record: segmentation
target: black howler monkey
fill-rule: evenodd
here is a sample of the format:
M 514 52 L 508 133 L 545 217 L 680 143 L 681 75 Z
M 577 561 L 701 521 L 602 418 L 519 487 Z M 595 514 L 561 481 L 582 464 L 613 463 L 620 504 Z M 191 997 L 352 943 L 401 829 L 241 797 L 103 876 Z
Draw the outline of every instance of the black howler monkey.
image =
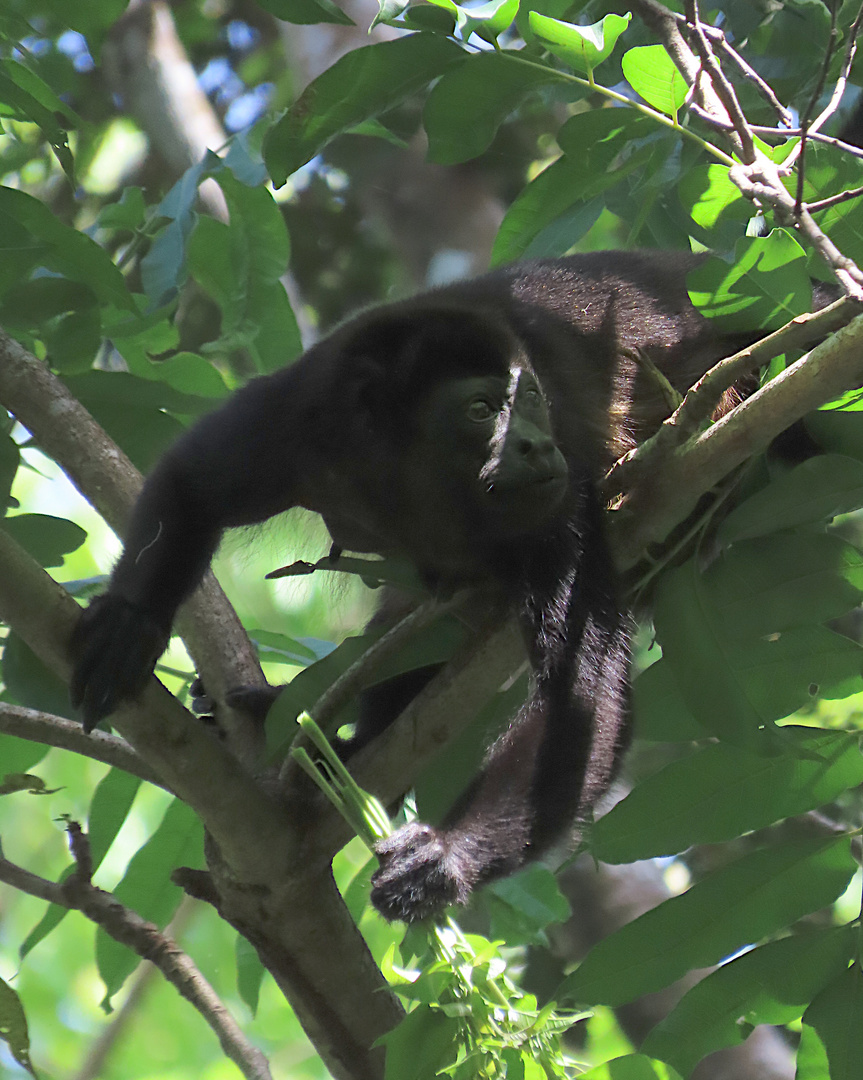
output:
M 684 276 L 699 260 L 685 253 L 604 252 L 522 264 L 359 314 L 286 369 L 254 380 L 189 430 L 155 467 L 138 501 L 107 592 L 88 607 L 76 631 L 73 695 L 89 729 L 143 688 L 168 640 L 175 612 L 203 575 L 226 527 L 253 524 L 297 505 L 321 513 L 336 545 L 353 551 L 407 554 L 430 583 L 494 582 L 505 592 L 523 627 L 533 671 L 531 695 L 504 735 L 490 748 L 482 771 L 440 829 L 411 823 L 380 846 L 372 900 L 387 917 L 413 920 L 466 897 L 477 884 L 514 870 L 550 844 L 607 789 L 627 739 L 629 626 L 606 543 L 596 484 L 608 465 L 668 413 L 660 389 L 641 371 L 634 354 L 646 353 L 681 390 L 731 348 L 690 305 Z M 374 718 L 376 732 L 393 718 Z

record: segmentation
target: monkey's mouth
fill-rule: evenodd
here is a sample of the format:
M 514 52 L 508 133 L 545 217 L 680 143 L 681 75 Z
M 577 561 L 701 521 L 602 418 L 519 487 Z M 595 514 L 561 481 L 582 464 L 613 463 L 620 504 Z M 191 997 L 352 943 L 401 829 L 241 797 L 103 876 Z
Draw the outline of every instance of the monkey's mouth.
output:
M 539 476 L 534 476 L 519 483 L 489 484 L 484 501 L 487 511 L 499 527 L 509 532 L 531 531 L 544 522 L 558 510 L 564 498 L 568 484 L 567 476 L 549 473 Z

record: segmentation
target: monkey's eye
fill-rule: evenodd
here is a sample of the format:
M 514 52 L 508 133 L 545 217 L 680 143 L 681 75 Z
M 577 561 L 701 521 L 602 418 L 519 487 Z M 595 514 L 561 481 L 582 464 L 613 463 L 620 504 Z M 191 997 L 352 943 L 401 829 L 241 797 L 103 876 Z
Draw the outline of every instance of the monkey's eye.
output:
M 532 407 L 535 407 L 542 403 L 543 400 L 540 392 L 536 387 L 525 390 L 524 395 L 524 399 L 527 404 Z
M 496 410 L 484 399 L 475 399 L 468 404 L 467 411 L 467 416 L 472 420 L 478 422 L 483 422 L 492 419 L 496 414 Z

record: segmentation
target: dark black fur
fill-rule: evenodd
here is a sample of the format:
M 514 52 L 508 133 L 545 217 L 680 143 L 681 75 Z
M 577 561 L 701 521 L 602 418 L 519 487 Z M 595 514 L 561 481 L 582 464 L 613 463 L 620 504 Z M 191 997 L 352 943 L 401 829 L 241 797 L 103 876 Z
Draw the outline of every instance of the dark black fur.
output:
M 534 671 L 532 694 L 508 730 L 490 750 L 483 770 L 440 829 L 411 824 L 382 845 L 372 899 L 386 916 L 410 920 L 428 915 L 447 901 L 463 901 L 477 884 L 515 869 L 561 836 L 576 817 L 588 814 L 614 773 L 627 737 L 629 619 L 619 600 L 595 485 L 611 461 L 641 438 L 669 410 L 658 388 L 640 370 L 631 352 L 647 352 L 681 390 L 728 350 L 688 301 L 684 276 L 697 260 L 684 253 L 606 252 L 516 266 L 362 314 L 351 320 L 285 370 L 253 381 L 179 439 L 150 476 L 135 509 L 109 588 L 83 615 L 77 635 L 73 696 L 90 728 L 142 689 L 167 641 L 177 607 L 200 580 L 226 527 L 253 524 L 297 505 L 321 512 L 336 544 L 349 550 L 407 554 L 430 582 L 497 581 L 522 622 Z M 485 501 L 467 450 L 437 451 L 432 402 L 466 379 L 506 380 L 512 362 L 539 385 L 551 418 L 524 421 L 527 434 L 508 440 L 499 461 L 486 446 L 482 475 L 488 489 L 500 489 L 499 502 Z M 554 496 L 559 461 L 565 461 L 569 482 Z M 510 422 L 520 425 L 528 408 L 518 398 Z M 375 716 L 373 735 L 394 718 Z

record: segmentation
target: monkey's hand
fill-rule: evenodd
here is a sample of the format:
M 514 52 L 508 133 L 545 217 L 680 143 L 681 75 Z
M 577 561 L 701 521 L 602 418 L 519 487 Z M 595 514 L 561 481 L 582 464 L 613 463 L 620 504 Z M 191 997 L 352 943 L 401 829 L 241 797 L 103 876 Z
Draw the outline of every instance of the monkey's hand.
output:
M 465 863 L 446 833 L 418 821 L 404 826 L 376 845 L 375 851 L 381 863 L 372 878 L 372 902 L 385 918 L 411 923 L 429 917 L 450 904 L 466 902 L 473 884 L 465 872 Z
M 73 675 L 71 682 L 71 697 L 73 705 L 82 710 L 84 731 L 90 732 L 123 701 L 135 698 L 142 692 L 158 658 L 167 645 L 171 632 L 156 623 L 144 609 L 121 597 L 108 593 L 95 599 L 83 613 L 72 636 Z

